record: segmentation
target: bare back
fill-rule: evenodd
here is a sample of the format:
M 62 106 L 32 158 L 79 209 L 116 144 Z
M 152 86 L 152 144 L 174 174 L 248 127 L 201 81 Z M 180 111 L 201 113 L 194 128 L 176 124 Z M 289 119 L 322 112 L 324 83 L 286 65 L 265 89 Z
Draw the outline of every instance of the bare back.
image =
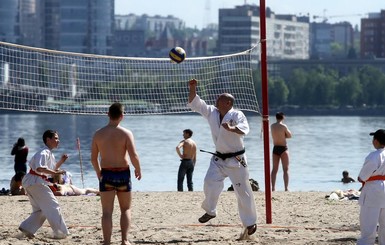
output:
M 186 159 L 190 159 L 195 160 L 196 156 L 196 144 L 193 140 L 189 138 L 190 139 L 185 139 L 183 143 L 183 158 Z
M 271 133 L 273 140 L 273 144 L 277 146 L 286 146 L 287 144 L 286 138 L 291 138 L 291 133 L 286 125 L 280 122 L 276 122 L 271 125 Z
M 114 168 L 129 167 L 129 161 L 128 154 L 136 152 L 132 133 L 128 130 L 124 128 L 119 126 L 107 125 L 96 132 L 94 136 L 93 143 L 93 148 L 96 147 L 92 152 L 96 154 L 95 150 L 99 151 L 100 159 L 100 168 Z

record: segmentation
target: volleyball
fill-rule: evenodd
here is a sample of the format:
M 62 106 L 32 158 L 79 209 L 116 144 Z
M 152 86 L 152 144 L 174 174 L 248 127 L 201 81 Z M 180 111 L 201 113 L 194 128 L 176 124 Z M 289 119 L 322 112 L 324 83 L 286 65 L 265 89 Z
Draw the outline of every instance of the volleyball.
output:
M 186 57 L 186 53 L 184 49 L 180 47 L 175 47 L 170 50 L 169 55 L 170 58 L 173 62 L 180 63 L 184 61 Z

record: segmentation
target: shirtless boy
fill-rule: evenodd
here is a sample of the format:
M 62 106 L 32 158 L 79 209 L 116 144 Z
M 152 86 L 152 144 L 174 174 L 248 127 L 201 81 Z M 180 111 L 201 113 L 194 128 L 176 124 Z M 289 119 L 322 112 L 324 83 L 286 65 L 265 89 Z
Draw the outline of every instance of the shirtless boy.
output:
M 271 124 L 271 132 L 273 140 L 274 145 L 272 157 L 273 159 L 273 168 L 271 174 L 272 191 L 275 191 L 276 176 L 279 168 L 279 162 L 281 159 L 283 170 L 283 177 L 284 181 L 285 191 L 289 191 L 288 187 L 289 181 L 289 153 L 286 139 L 292 137 L 291 133 L 287 126 L 283 122 L 285 116 L 281 111 L 276 114 L 276 123 Z
M 191 138 L 193 132 L 189 129 L 185 129 L 183 132 L 183 140 L 176 146 L 176 151 L 179 156 L 181 160 L 181 163 L 179 167 L 178 174 L 177 187 L 178 191 L 183 191 L 183 185 L 184 177 L 186 174 L 187 180 L 188 191 L 193 191 L 193 183 L 192 178 L 195 165 L 196 161 L 196 144 Z M 182 148 L 182 153 L 181 151 Z
M 130 160 L 134 168 L 135 179 L 141 180 L 141 173 L 140 162 L 134 142 L 134 137 L 131 131 L 120 126 L 120 123 L 123 119 L 123 115 L 124 109 L 122 104 L 115 103 L 110 106 L 108 114 L 109 118 L 109 123 L 104 127 L 96 131 L 93 137 L 91 153 L 91 161 L 95 171 L 99 180 L 99 187 L 102 209 L 102 226 L 104 241 L 103 245 L 108 245 L 111 243 L 112 227 L 112 217 L 115 195 L 117 195 L 120 207 L 121 213 L 120 221 L 122 240 L 121 244 L 125 245 L 130 244 L 128 240 L 128 233 L 131 221 L 131 189 Z

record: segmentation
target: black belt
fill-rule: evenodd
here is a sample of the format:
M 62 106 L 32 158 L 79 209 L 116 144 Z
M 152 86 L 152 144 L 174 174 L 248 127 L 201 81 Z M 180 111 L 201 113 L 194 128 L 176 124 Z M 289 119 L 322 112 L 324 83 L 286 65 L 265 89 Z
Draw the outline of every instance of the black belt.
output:
M 211 152 L 200 149 L 202 150 L 199 151 L 211 154 L 220 158 L 223 160 L 225 160 L 225 159 L 233 157 L 244 154 L 245 153 L 245 149 L 242 150 L 237 152 L 231 153 L 221 153 L 217 151 L 216 153 Z

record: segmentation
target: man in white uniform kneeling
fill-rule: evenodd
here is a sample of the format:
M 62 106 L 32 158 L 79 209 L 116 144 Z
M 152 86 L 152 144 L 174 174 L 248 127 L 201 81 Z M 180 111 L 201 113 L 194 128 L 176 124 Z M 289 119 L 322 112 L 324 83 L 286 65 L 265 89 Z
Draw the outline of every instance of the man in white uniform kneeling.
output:
M 224 186 L 224 178 L 229 177 L 234 187 L 238 203 L 238 207 L 240 218 L 244 227 L 246 227 L 248 235 L 253 235 L 256 231 L 257 227 L 256 223 L 257 217 L 254 196 L 249 181 L 249 175 L 243 141 L 244 135 L 248 134 L 249 130 L 249 126 L 245 116 L 241 111 L 233 110 L 234 98 L 231 94 L 225 93 L 221 94 L 218 98 L 215 105 L 208 105 L 196 94 L 197 80 L 193 79 L 189 81 L 189 96 L 188 105 L 193 111 L 197 112 L 207 119 L 211 130 L 213 140 L 216 147 L 216 151 L 211 159 L 210 165 L 204 180 L 204 188 L 205 198 L 202 204 L 202 208 L 207 212 L 199 219 L 199 223 L 206 223 L 211 219 L 216 217 L 217 213 L 216 207 L 220 195 Z

